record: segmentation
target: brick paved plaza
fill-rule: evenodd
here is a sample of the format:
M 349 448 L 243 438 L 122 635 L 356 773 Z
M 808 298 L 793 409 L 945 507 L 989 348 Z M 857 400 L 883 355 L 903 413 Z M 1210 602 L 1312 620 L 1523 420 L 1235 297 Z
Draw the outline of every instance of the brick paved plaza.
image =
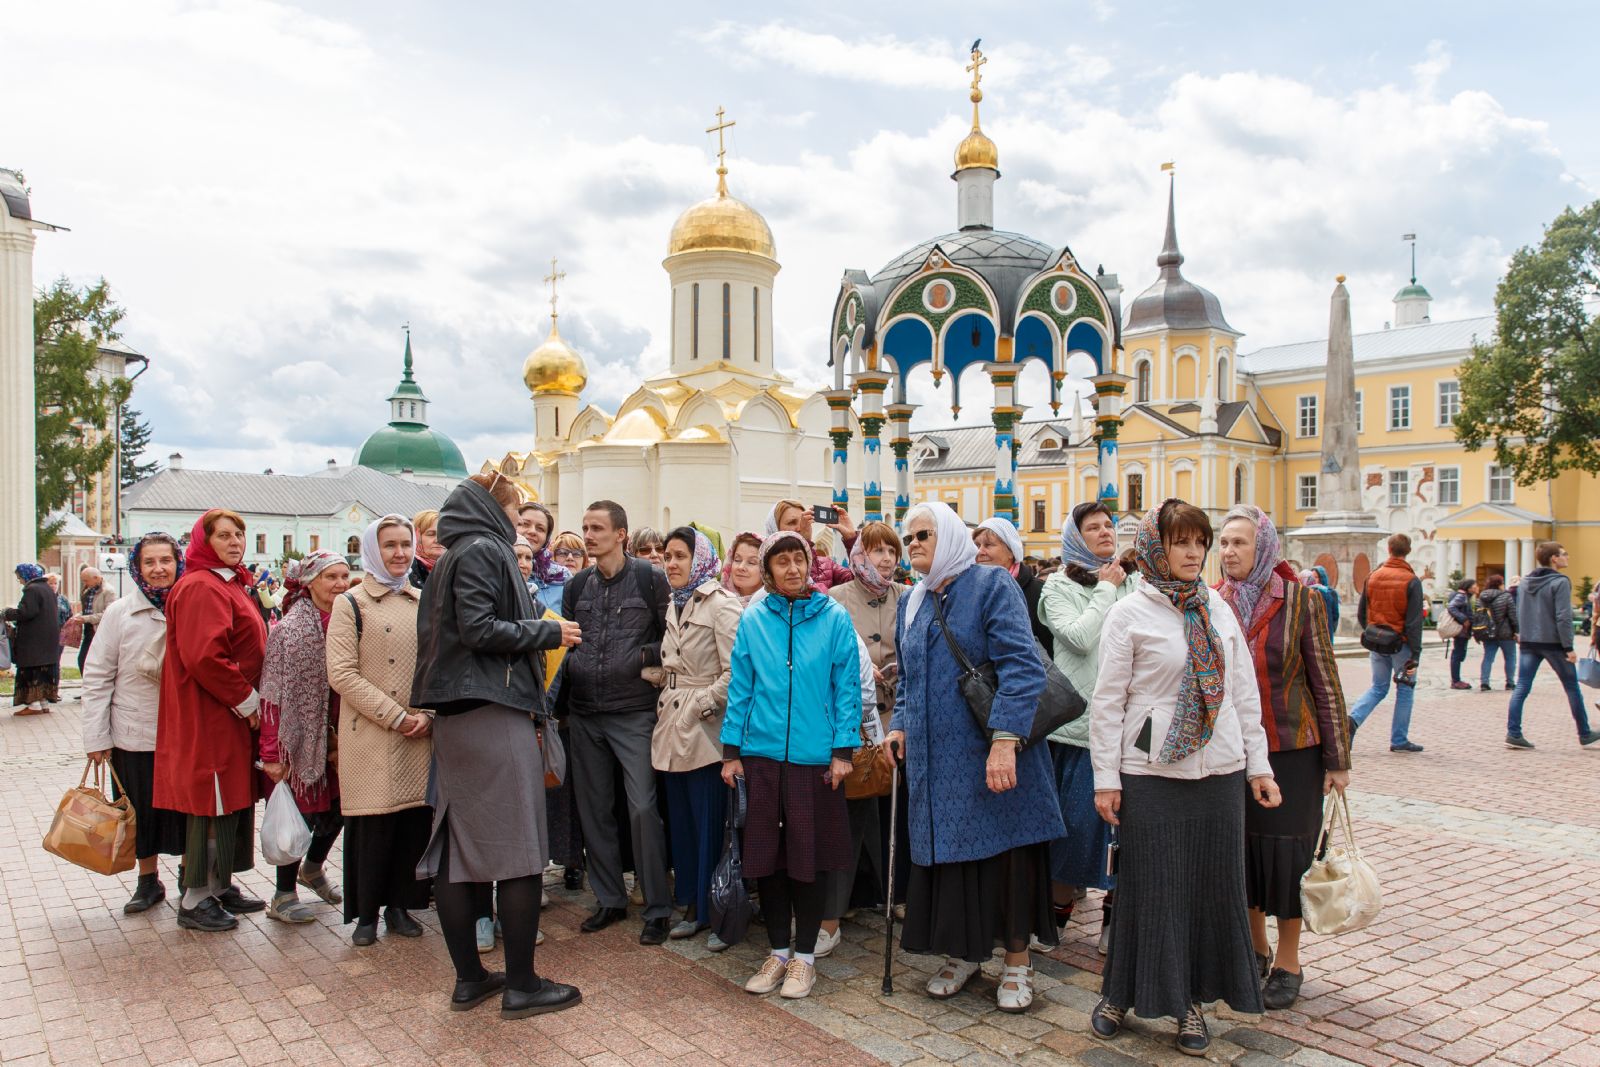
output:
M 451 973 L 433 913 L 422 913 L 427 935 L 356 950 L 332 907 L 309 926 L 286 926 L 253 914 L 229 935 L 178 930 L 171 902 L 136 918 L 121 915 L 133 878 L 101 879 L 57 860 L 38 847 L 56 802 L 83 764 L 76 704 L 35 719 L 0 716 L 0 879 L 0 1059 L 9 1064 L 490 1064 L 523 1062 L 555 1067 L 718 1063 L 760 1065 L 998 1063 L 1122 1065 L 1190 1062 L 1171 1047 L 1172 1024 L 1134 1022 L 1134 1032 L 1105 1045 L 1087 1037 L 1087 1012 L 1096 999 L 1098 907 L 1086 908 L 1068 944 L 1040 963 L 1036 1007 L 1025 1016 L 1005 1016 L 993 1008 L 994 973 L 951 1002 L 931 1002 L 919 990 L 934 960 L 901 956 L 895 996 L 878 994 L 883 925 L 875 916 L 852 922 L 808 1001 L 756 1000 L 740 989 L 765 940 L 712 957 L 698 941 L 649 950 L 636 945 L 637 919 L 589 937 L 576 933 L 591 898 L 552 887 L 539 970 L 582 987 L 585 1003 L 560 1015 L 506 1023 L 488 1006 L 460 1015 L 445 1009 Z M 1256 1067 L 1278 1063 L 1600 1065 L 1600 751 L 1579 750 L 1562 696 L 1547 672 L 1538 679 L 1525 730 L 1539 749 L 1513 753 L 1502 746 L 1507 693 L 1448 692 L 1442 653 L 1431 644 L 1411 736 L 1428 750 L 1408 757 L 1387 752 L 1388 708 L 1379 710 L 1358 739 L 1353 804 L 1365 849 L 1383 876 L 1386 910 L 1377 925 L 1352 936 L 1306 941 L 1306 988 L 1297 1009 L 1261 1017 L 1212 1016 L 1212 1060 Z M 1366 662 L 1341 663 L 1351 701 L 1367 683 Z M 252 894 L 270 895 L 265 865 L 242 879 Z M 170 895 L 175 867 L 162 863 Z

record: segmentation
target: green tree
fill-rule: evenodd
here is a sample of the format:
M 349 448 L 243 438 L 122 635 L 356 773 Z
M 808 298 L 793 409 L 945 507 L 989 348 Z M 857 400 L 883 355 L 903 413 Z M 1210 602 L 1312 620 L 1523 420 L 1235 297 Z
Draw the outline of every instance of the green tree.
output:
M 148 447 L 152 436 L 150 424 L 142 419 L 142 412 L 124 405 L 121 418 L 121 485 L 125 488 L 156 472 L 159 466 L 157 461 L 139 462 Z
M 106 433 L 116 407 L 127 400 L 132 385 L 121 377 L 106 379 L 94 373 L 101 344 L 119 338 L 116 327 L 125 312 L 113 302 L 105 279 L 81 289 L 62 277 L 37 295 L 34 308 L 36 420 L 38 547 L 41 552 L 53 542 L 62 522 L 46 523 L 43 517 L 69 503 L 73 489 L 90 486 L 109 466 L 117 448 L 114 436 Z
M 1600 324 L 1586 311 L 1585 302 L 1595 296 L 1600 278 L 1600 200 L 1580 210 L 1565 209 L 1546 229 L 1540 246 L 1518 249 L 1496 291 L 1496 335 L 1492 344 L 1478 344 L 1459 370 L 1463 403 L 1454 424 L 1456 439 L 1473 451 L 1491 442 L 1497 464 L 1511 469 L 1520 485 L 1551 479 L 1566 469 L 1600 473 L 1600 350 Z

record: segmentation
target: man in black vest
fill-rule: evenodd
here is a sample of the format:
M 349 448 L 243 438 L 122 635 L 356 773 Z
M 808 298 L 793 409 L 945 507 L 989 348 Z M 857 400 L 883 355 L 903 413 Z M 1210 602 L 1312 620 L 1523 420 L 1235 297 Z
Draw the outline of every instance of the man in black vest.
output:
M 595 932 L 625 917 L 628 899 L 622 875 L 621 832 L 614 808 L 616 776 L 620 773 L 624 785 L 635 870 L 646 904 L 640 943 L 656 945 L 666 941 L 671 910 L 665 830 L 658 810 L 650 743 L 656 719 L 657 688 L 641 675 L 644 668 L 658 663 L 671 589 L 663 572 L 627 553 L 628 519 L 622 506 L 603 499 L 588 506 L 582 521 L 582 535 L 594 564 L 573 576 L 564 586 L 562 616 L 579 623 L 585 640 L 567 654 L 561 703 L 571 726 L 571 770 L 588 859 L 588 873 L 599 907 L 581 925 L 582 932 Z

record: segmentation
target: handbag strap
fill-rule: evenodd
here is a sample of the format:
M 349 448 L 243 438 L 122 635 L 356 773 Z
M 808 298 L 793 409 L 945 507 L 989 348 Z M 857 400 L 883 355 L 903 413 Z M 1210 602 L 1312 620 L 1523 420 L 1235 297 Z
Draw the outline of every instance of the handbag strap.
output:
M 964 674 L 972 674 L 975 670 L 973 664 L 952 636 L 943 611 L 940 594 L 930 591 L 930 599 L 932 600 L 942 633 L 953 655 Z

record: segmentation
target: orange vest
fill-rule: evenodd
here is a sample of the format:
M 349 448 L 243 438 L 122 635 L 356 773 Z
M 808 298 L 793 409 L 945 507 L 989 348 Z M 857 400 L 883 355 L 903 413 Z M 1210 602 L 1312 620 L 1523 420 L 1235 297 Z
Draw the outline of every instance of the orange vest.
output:
M 1408 590 L 1410 583 L 1415 580 L 1415 574 L 1411 566 L 1402 558 L 1390 557 L 1368 576 L 1364 594 L 1367 600 L 1366 611 L 1367 623 L 1386 627 L 1404 636 L 1406 629 Z

